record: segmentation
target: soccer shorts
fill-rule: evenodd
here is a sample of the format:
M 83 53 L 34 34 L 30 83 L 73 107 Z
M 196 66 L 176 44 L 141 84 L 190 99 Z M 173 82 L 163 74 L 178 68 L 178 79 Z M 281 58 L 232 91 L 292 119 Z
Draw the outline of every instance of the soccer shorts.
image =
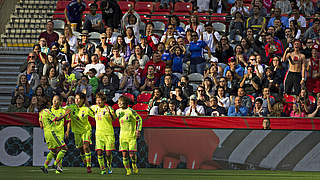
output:
M 64 134 L 62 133 L 58 133 L 54 131 L 50 131 L 50 132 L 45 133 L 45 140 L 49 150 L 53 150 L 61 147 L 66 146 L 66 145 L 64 141 Z
M 120 138 L 119 143 L 119 151 L 137 151 L 137 142 L 136 138 Z
M 96 134 L 96 150 L 103 150 L 108 151 L 115 150 L 115 139 L 114 135 L 102 135 Z
M 83 133 L 79 134 L 78 133 L 74 133 L 75 142 L 76 148 L 79 148 L 83 146 L 84 142 L 89 142 L 87 143 L 92 144 L 91 137 L 91 130 L 87 131 Z

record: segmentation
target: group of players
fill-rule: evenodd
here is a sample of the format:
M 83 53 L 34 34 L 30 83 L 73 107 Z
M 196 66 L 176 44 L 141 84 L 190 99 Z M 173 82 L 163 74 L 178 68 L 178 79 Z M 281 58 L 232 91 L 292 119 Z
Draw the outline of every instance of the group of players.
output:
M 105 106 L 106 96 L 100 92 L 96 94 L 96 105 L 90 106 L 91 107 L 86 106 L 86 95 L 81 93 L 75 95 L 75 104 L 68 105 L 64 107 L 61 107 L 61 100 L 59 96 L 54 96 L 52 100 L 52 107 L 48 109 L 43 109 L 39 114 L 39 118 L 40 126 L 44 131 L 45 140 L 49 150 L 44 166 L 40 168 L 44 173 L 48 173 L 48 164 L 55 158 L 53 167 L 56 169 L 56 173 L 62 173 L 62 167 L 61 163 L 65 154 L 68 150 L 63 137 L 69 138 L 70 126 L 73 133 L 74 133 L 75 145 L 80 151 L 80 155 L 83 162 L 87 169 L 87 173 L 91 173 L 91 153 L 90 149 L 92 128 L 88 120 L 88 115 L 94 118 L 96 122 L 96 148 L 101 174 L 112 174 L 112 169 L 111 165 L 112 161 L 112 153 L 115 149 L 115 140 L 112 122 L 118 118 L 120 124 L 119 149 L 122 153 L 123 159 L 123 164 L 126 170 L 126 175 L 137 174 L 138 170 L 136 163 L 137 157 L 135 153 L 137 150 L 137 139 L 140 135 L 142 127 L 142 117 L 128 106 L 130 101 L 126 96 L 121 96 L 118 100 L 119 109 L 115 112 L 110 106 L 106 105 Z M 66 120 L 67 124 L 66 133 L 64 127 Z M 132 165 L 132 171 L 130 166 L 129 157 L 130 157 Z M 105 157 L 107 162 L 107 167 L 105 166 Z M 104 157 L 104 150 L 106 156 Z

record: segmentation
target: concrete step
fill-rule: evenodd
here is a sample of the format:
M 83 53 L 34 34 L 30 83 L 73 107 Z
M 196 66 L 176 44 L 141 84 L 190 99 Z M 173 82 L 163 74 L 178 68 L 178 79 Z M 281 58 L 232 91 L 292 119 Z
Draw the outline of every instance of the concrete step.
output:
M 16 86 L 0 86 L 0 93 L 12 93 L 14 90 Z
M 17 80 L 17 76 L 9 76 L 5 77 L 0 77 L 0 82 L 16 82 Z
M 4 85 L 11 86 L 16 86 L 16 81 L 9 81 L 11 82 L 7 81 L 7 82 L 0 81 L 0 86 Z
M 0 76 L 18 76 L 19 72 L 0 72 Z

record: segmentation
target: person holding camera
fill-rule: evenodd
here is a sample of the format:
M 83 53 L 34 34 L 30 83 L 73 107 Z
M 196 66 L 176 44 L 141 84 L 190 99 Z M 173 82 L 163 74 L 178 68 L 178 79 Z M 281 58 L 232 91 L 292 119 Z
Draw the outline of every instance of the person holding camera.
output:
M 120 84 L 119 89 L 123 92 L 127 92 L 132 94 L 136 97 L 140 94 L 139 90 L 141 79 L 137 72 L 135 71 L 133 66 L 132 65 L 128 65 L 126 69 L 125 68 L 124 73 L 120 81 Z

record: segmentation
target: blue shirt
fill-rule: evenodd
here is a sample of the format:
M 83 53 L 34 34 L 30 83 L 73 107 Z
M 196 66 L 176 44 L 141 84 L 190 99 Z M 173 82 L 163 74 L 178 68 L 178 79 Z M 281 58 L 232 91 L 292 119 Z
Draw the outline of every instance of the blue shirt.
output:
M 182 68 L 183 66 L 183 62 L 184 56 L 182 55 L 178 56 L 174 55 L 172 57 L 173 62 L 172 60 L 172 72 L 176 72 L 181 73 L 183 72 Z
M 243 77 L 244 73 L 244 69 L 241 67 L 242 66 L 238 64 L 236 67 L 235 73 L 236 72 L 239 76 Z M 225 77 L 227 71 L 230 70 L 230 66 L 228 66 L 224 69 L 224 72 L 223 76 Z
M 86 7 L 86 3 L 84 2 L 83 1 L 80 5 L 77 1 L 78 0 L 74 0 L 70 2 L 66 8 L 67 8 L 67 15 L 70 22 L 76 22 L 81 20 L 83 18 L 81 17 L 83 12 L 84 12 Z
M 248 109 L 244 106 L 242 106 L 240 107 L 238 112 L 236 112 L 234 104 L 233 106 L 230 106 L 228 110 L 228 116 L 247 116 L 248 114 Z
M 288 17 L 284 16 L 281 16 L 280 20 L 283 27 L 288 28 L 289 28 L 289 22 Z M 274 16 L 272 19 L 271 17 L 268 23 L 268 27 L 273 26 L 274 26 L 274 20 L 276 19 Z
M 166 61 L 171 60 L 170 54 L 166 52 L 164 52 L 161 57 L 162 62 L 163 61 Z
M 207 45 L 204 41 L 200 40 L 196 42 L 196 43 L 192 41 L 191 43 L 190 41 L 189 50 L 191 54 L 191 58 L 196 58 L 203 57 L 203 50 Z

